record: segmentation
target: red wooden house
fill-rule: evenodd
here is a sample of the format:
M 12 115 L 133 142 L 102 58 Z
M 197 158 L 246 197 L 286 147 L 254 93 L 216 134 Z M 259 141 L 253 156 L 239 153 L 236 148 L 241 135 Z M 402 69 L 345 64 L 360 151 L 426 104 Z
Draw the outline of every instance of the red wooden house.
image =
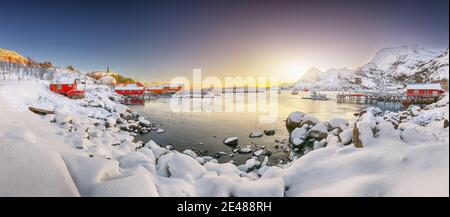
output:
M 78 78 L 74 80 L 55 81 L 50 84 L 50 90 L 57 93 L 64 95 L 72 99 L 78 99 L 83 98 L 85 94 L 85 90 L 78 90 L 77 88 L 77 84 Z
M 119 94 L 124 96 L 124 99 L 120 101 L 122 104 L 133 105 L 142 105 L 144 104 L 144 100 L 143 95 L 145 93 L 145 89 L 143 85 L 141 83 L 137 82 L 136 84 L 125 84 L 119 85 L 115 87 L 115 92 Z
M 436 97 L 440 96 L 446 92 L 444 91 L 439 83 L 429 83 L 427 84 L 408 84 L 406 88 L 406 93 L 408 97 Z
M 137 84 L 131 84 L 119 85 L 115 87 L 115 92 L 122 95 L 126 95 L 131 96 L 135 95 L 135 96 L 144 94 L 145 90 L 144 86 L 140 83 L 135 83 Z
M 165 95 L 171 95 L 179 91 L 183 88 L 183 85 L 169 84 L 165 84 L 160 86 L 155 86 L 146 88 L 146 91 L 154 94 Z

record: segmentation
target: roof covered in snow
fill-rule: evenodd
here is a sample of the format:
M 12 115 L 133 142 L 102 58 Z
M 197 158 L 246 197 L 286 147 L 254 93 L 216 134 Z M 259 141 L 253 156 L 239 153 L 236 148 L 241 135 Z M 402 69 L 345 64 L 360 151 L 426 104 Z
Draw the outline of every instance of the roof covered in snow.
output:
M 442 88 L 440 84 L 438 83 L 428 83 L 426 84 L 408 84 L 406 88 L 409 89 L 423 90 L 428 89 L 438 90 L 442 90 Z
M 117 86 L 116 85 L 115 90 L 143 90 L 144 88 L 144 87 L 136 85 L 137 84 L 126 84 L 128 85 L 121 86 Z
M 79 79 L 78 78 L 72 77 L 60 77 L 62 78 L 54 79 L 50 82 L 52 83 L 50 84 L 73 84 L 75 80 Z

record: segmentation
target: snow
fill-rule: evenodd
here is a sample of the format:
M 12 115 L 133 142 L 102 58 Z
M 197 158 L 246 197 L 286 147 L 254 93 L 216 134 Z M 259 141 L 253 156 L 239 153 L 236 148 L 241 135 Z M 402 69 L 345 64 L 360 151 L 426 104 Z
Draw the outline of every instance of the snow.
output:
M 333 119 L 328 122 L 319 122 L 313 117 L 299 112 L 290 115 L 290 119 L 298 123 L 308 119 L 313 125 L 294 128 L 291 138 L 304 139 L 309 126 L 328 135 L 325 139 L 314 142 L 314 149 L 309 148 L 304 155 L 299 157 L 291 151 L 292 162 L 276 166 L 269 166 L 267 157 L 262 163 L 254 155 L 239 167 L 231 163 L 219 164 L 210 156 L 197 157 L 187 150 L 182 153 L 164 148 L 153 141 L 148 142 L 143 146 L 127 131 L 122 130 L 111 119 L 120 120 L 122 116 L 131 116 L 127 108 L 108 98 L 115 96 L 111 89 L 101 86 L 88 86 L 86 99 L 72 100 L 48 91 L 48 82 L 36 80 L 24 81 L 8 80 L 9 85 L 0 85 L 0 173 L 0 196 L 250 196 L 255 197 L 278 196 L 449 196 L 449 128 L 443 128 L 443 120 L 448 118 L 448 95 L 438 102 L 423 109 L 409 108 L 407 118 L 398 122 L 397 130 L 391 121 L 402 114 L 393 112 L 384 114 L 378 109 L 370 108 L 352 125 L 341 119 Z M 55 109 L 55 115 L 40 116 L 28 111 L 27 106 L 33 104 L 50 106 Z M 357 148 L 352 146 L 353 126 L 358 128 L 364 148 Z M 346 129 L 327 131 L 328 127 L 347 126 Z M 97 101 L 102 107 L 89 106 L 89 102 Z M 244 147 L 238 150 L 252 152 L 252 147 Z M 263 154 L 263 149 L 258 149 L 255 153 Z M 16 94 L 10 95 L 15 90 L 21 90 Z M 106 128 L 106 122 L 114 124 Z
M 110 180 L 101 183 L 95 186 L 92 190 L 90 196 L 97 197 L 155 197 L 159 196 L 157 189 L 155 185 L 152 180 L 151 176 L 147 173 L 138 173 L 132 175 Z
M 125 85 L 115 86 L 115 90 L 142 90 L 145 88 L 141 86 L 139 86 L 136 84 L 129 84 Z
M 183 151 L 183 153 L 192 157 L 192 158 L 196 158 L 197 156 L 197 154 L 193 151 L 189 149 L 187 149 Z
M 407 83 L 419 82 L 424 83 L 446 79 L 448 80 L 448 71 L 449 67 L 448 54 L 448 48 L 444 51 L 431 49 L 418 45 L 405 45 L 380 49 L 369 62 L 359 67 L 354 70 L 345 68 L 333 68 L 323 71 L 316 68 L 310 68 L 294 86 L 294 88 L 300 89 L 339 90 L 370 89 L 379 89 L 382 87 L 395 86 L 399 85 L 403 86 Z
M 307 133 L 306 129 L 302 128 L 296 128 L 292 131 L 291 136 L 291 138 L 305 139 L 306 137 L 306 131 Z
M 249 136 L 250 138 L 254 138 L 261 137 L 264 135 L 263 132 L 258 131 L 256 132 L 252 132 Z
M 229 137 L 225 139 L 224 142 L 226 144 L 227 144 L 234 141 L 238 140 L 238 137 Z
M 252 149 L 248 147 L 244 147 L 244 148 L 239 149 L 239 153 L 248 153 L 252 152 Z
M 353 128 L 348 128 L 350 129 L 345 129 L 344 131 L 339 134 L 339 138 L 341 139 L 341 143 L 345 145 L 349 144 L 352 140 L 353 132 Z
M 96 184 L 100 183 L 105 180 L 113 178 L 120 175 L 118 162 L 99 158 L 91 158 L 87 156 L 65 155 L 64 160 L 71 175 L 82 197 L 83 196 L 92 196 L 90 191 L 92 186 Z
M 263 179 L 255 181 L 244 182 L 237 185 L 235 187 L 232 191 L 232 195 L 238 197 L 280 197 L 284 196 L 284 191 L 285 189 L 283 180 L 279 178 L 274 178 L 272 179 Z
M 440 84 L 438 83 L 428 83 L 426 84 L 408 84 L 406 88 L 406 89 L 417 90 L 442 90 L 442 88 Z
M 295 123 L 300 123 L 305 114 L 300 112 L 292 112 L 288 117 L 287 119 Z
M 349 124 L 348 120 L 343 119 L 339 118 L 333 118 L 329 121 L 331 128 L 335 129 L 333 128 L 338 128 L 344 126 L 348 126 Z
M 170 173 L 170 177 L 176 178 L 180 178 L 191 182 L 201 177 L 206 171 L 206 169 L 199 164 L 196 160 L 186 155 L 178 153 L 174 153 L 168 163 L 168 169 Z
M 256 150 L 253 154 L 256 156 L 262 155 L 261 154 L 265 151 L 262 149 L 258 150 Z
M 66 167 L 64 162 L 59 153 L 55 151 L 37 147 L 25 139 L 15 138 L 11 138 L 0 136 L 1 145 L 0 156 L 0 196 L 79 196 L 79 193 Z

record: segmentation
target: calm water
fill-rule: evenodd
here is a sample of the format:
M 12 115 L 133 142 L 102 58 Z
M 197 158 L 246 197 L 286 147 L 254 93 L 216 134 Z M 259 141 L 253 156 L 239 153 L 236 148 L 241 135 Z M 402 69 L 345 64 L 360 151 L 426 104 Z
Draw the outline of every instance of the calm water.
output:
M 252 155 L 250 154 L 237 154 L 233 157 L 227 156 L 232 152 L 233 148 L 223 144 L 223 140 L 227 137 L 239 137 L 239 146 L 244 147 L 248 145 L 256 146 L 264 146 L 272 152 L 271 161 L 273 162 L 278 159 L 284 159 L 288 156 L 283 150 L 273 148 L 277 144 L 274 140 L 282 140 L 288 138 L 288 133 L 285 127 L 285 120 L 290 113 L 294 111 L 300 111 L 316 117 L 322 121 L 337 117 L 352 120 L 356 117 L 352 115 L 369 105 L 364 105 L 337 103 L 334 98 L 336 94 L 335 92 L 327 92 L 327 96 L 331 98 L 329 101 L 316 101 L 300 98 L 309 94 L 303 92 L 298 95 L 292 95 L 286 91 L 277 95 L 278 99 L 278 106 L 277 119 L 272 123 L 260 123 L 259 118 L 263 115 L 267 115 L 267 112 L 173 112 L 170 106 L 170 98 L 162 98 L 147 101 L 144 106 L 134 106 L 133 108 L 147 119 L 153 122 L 159 123 L 166 132 L 161 134 L 153 132 L 137 138 L 146 142 L 151 139 L 161 145 L 172 145 L 176 149 L 181 151 L 187 148 L 197 150 L 207 150 L 211 156 L 221 151 L 228 153 L 219 158 L 219 162 L 227 162 L 232 159 L 237 163 L 242 163 Z M 264 136 L 260 138 L 248 138 L 251 132 L 266 130 L 264 129 L 276 129 L 276 134 L 272 136 Z M 245 108 L 260 104 L 257 103 L 245 102 Z M 395 106 L 391 108 L 387 108 L 381 104 L 384 109 L 399 110 Z M 246 97 L 252 97 L 252 93 L 240 95 Z M 225 96 L 221 96 L 220 99 L 225 101 Z

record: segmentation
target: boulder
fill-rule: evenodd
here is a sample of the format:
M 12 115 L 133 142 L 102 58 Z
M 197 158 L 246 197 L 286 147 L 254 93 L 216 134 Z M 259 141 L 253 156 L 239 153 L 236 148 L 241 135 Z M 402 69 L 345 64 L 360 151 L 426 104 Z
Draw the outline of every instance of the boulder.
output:
M 288 131 L 290 133 L 296 128 L 300 126 L 302 120 L 305 115 L 304 113 L 298 111 L 296 112 L 292 112 L 288 117 L 286 120 L 285 124 Z
M 325 124 L 321 123 L 319 123 L 317 124 L 307 132 L 307 136 L 316 140 L 321 140 L 327 138 L 328 134 L 328 128 Z
M 276 131 L 273 129 L 266 129 L 268 130 L 264 130 L 264 134 L 267 136 L 271 136 L 275 134 Z
M 234 147 L 238 145 L 238 137 L 227 137 L 229 138 L 225 138 L 223 142 L 225 145 Z
M 246 154 L 252 152 L 252 149 L 248 147 L 243 148 L 239 149 L 239 153 L 242 154 Z
M 248 136 L 251 138 L 256 138 L 264 136 L 263 135 L 263 133 L 258 131 L 257 132 L 253 132 Z
M 358 129 L 359 128 L 355 127 L 353 129 L 353 134 L 352 138 L 353 140 L 354 146 L 358 148 L 362 148 L 363 146 L 363 145 L 359 137 L 360 134 Z

